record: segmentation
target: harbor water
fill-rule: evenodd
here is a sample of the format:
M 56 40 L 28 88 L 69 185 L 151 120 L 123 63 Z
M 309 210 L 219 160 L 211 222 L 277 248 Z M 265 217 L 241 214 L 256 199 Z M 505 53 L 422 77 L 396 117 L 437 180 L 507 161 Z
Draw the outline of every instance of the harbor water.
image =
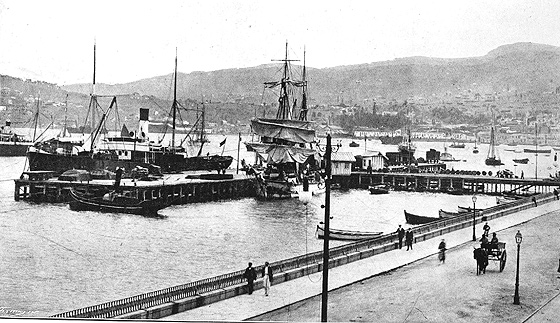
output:
M 14 181 L 26 167 L 25 157 L 0 158 L 0 209 L 2 220 L 0 224 L 0 301 L 1 315 L 39 317 L 139 294 L 233 271 L 244 269 L 249 261 L 260 264 L 279 260 L 321 250 L 323 242 L 315 237 L 316 224 L 324 219 L 324 195 L 314 196 L 308 206 L 296 199 L 264 202 L 251 198 L 174 206 L 161 211 L 166 217 L 162 219 L 147 218 L 134 215 L 71 211 L 66 204 L 39 204 L 13 201 Z M 392 192 L 386 195 L 370 195 L 367 190 L 334 191 L 331 197 L 331 227 L 352 230 L 394 232 L 400 223 L 406 228 L 403 210 L 420 215 L 437 217 L 439 209 L 457 212 L 457 206 L 472 206 L 471 196 L 407 192 Z M 448 163 L 448 168 L 467 170 L 492 170 L 509 169 L 519 175 L 523 170 L 525 178 L 535 178 L 535 155 L 506 151 L 502 148 L 520 149 L 524 147 L 500 147 L 500 156 L 506 165 L 499 167 L 484 166 L 488 145 L 479 145 L 480 154 L 473 154 L 471 142 L 465 149 L 447 149 L 459 161 Z M 375 140 L 355 140 L 361 147 L 349 148 L 350 139 L 343 139 L 340 150 L 361 154 L 366 150 L 396 151 L 396 146 L 386 146 Z M 237 158 L 237 136 L 228 136 L 225 146 L 219 146 L 224 136 L 210 136 L 210 152 L 227 154 Z M 553 149 L 548 156 L 539 154 L 537 161 L 537 176 L 541 178 L 556 173 L 557 167 Z M 425 151 L 431 148 L 442 151 L 444 143 L 419 142 L 416 157 L 425 157 Z M 495 197 L 479 195 L 475 207 L 482 208 L 495 205 Z M 255 157 L 241 145 L 240 158 L 251 164 Z M 529 164 L 513 166 L 512 158 L 530 158 Z M 235 159 L 229 171 L 234 173 L 237 163 Z M 331 247 L 345 243 L 332 241 Z

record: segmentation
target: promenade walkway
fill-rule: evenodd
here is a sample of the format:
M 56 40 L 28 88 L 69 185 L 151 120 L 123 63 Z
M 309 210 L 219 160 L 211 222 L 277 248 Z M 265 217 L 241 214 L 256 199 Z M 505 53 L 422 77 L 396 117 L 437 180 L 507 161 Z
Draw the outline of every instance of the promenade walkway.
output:
M 247 320 L 288 306 L 295 303 L 320 295 L 322 287 L 321 272 L 272 286 L 270 296 L 265 297 L 262 289 L 257 291 L 252 295 L 245 294 L 163 318 L 163 320 L 225 320 L 234 321 Z M 437 253 L 437 246 L 443 237 L 446 241 L 448 248 L 456 247 L 472 241 L 472 227 L 455 231 L 436 238 L 427 240 L 413 245 L 413 251 L 395 250 L 330 269 L 329 274 L 329 290 L 332 291 L 412 263 L 433 255 Z M 560 201 L 555 201 L 489 221 L 492 232 L 506 229 L 526 222 L 540 216 L 560 209 Z M 515 267 L 515 254 L 511 248 L 515 246 L 514 234 L 500 235 L 500 240 L 506 242 L 508 246 L 508 260 L 506 268 L 510 271 Z M 474 269 L 475 265 L 471 250 L 469 255 L 461 262 L 467 262 Z M 481 235 L 483 224 L 478 224 L 476 228 L 477 238 Z M 560 301 L 556 300 L 550 303 L 554 310 L 556 305 L 560 306 Z M 320 313 L 320 304 L 315 310 Z M 542 312 L 548 311 L 545 306 Z M 522 316 L 519 321 L 523 320 Z

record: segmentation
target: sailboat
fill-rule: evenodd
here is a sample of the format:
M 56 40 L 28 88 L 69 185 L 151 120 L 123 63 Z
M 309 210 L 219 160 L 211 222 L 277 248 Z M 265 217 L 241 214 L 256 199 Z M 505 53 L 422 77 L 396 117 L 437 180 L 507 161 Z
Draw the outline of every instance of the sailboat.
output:
M 407 120 L 406 131 L 406 135 L 403 136 L 403 141 L 398 145 L 398 149 L 400 157 L 400 160 L 404 163 L 409 165 L 415 161 L 414 154 L 416 150 L 416 147 L 412 141 L 410 122 Z M 407 102 L 405 101 L 404 105 L 407 105 Z M 407 112 L 407 118 L 408 116 L 408 110 Z M 407 119 L 410 120 L 410 118 Z
M 485 164 L 491 166 L 496 166 L 503 165 L 503 164 L 498 156 L 497 157 L 497 152 L 495 146 L 496 145 L 495 141 L 494 126 L 491 127 L 490 140 L 490 144 L 488 153 L 487 157 L 485 161 Z
M 475 134 L 475 141 L 473 151 L 474 154 L 478 154 L 479 152 L 477 145 L 478 138 Z
M 306 167 L 311 171 L 316 165 L 315 156 L 318 152 L 314 149 L 315 139 L 315 132 L 311 122 L 307 120 L 307 86 L 305 64 L 305 53 L 303 67 L 302 80 L 292 79 L 290 62 L 295 61 L 288 58 L 288 44 L 286 43 L 285 59 L 280 60 L 283 64 L 283 73 L 280 81 L 265 82 L 265 88 L 279 88 L 278 108 L 275 118 L 255 118 L 250 121 L 253 133 L 259 136 L 259 141 L 245 142 L 247 151 L 254 152 L 259 160 L 266 162 L 266 168 L 262 171 L 253 171 L 257 179 L 257 197 L 269 199 L 295 197 L 298 192 L 298 188 L 306 179 L 307 174 L 302 170 Z M 299 114 L 296 114 L 297 100 L 294 96 L 296 88 L 301 88 L 301 104 L 299 108 Z

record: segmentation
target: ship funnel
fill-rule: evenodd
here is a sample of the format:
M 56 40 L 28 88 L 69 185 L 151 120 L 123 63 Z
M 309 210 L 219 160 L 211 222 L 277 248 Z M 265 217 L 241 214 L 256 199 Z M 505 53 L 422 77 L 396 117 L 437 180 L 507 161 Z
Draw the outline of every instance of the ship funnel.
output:
M 138 127 L 137 137 L 140 138 L 144 139 L 148 139 L 149 129 L 149 117 L 148 119 L 149 113 L 149 109 L 141 108 L 140 109 L 140 119 Z

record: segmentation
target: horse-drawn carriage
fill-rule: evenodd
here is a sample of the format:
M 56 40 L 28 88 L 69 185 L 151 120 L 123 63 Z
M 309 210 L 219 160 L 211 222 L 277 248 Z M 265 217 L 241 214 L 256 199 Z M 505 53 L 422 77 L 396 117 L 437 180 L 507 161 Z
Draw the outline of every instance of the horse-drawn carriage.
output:
M 475 248 L 474 253 L 474 257 L 477 261 L 477 276 L 481 273 L 485 273 L 486 267 L 490 260 L 499 262 L 499 271 L 502 272 L 505 266 L 507 258 L 507 252 L 505 248 L 505 242 L 499 242 L 495 244 L 482 244 L 480 248 Z

